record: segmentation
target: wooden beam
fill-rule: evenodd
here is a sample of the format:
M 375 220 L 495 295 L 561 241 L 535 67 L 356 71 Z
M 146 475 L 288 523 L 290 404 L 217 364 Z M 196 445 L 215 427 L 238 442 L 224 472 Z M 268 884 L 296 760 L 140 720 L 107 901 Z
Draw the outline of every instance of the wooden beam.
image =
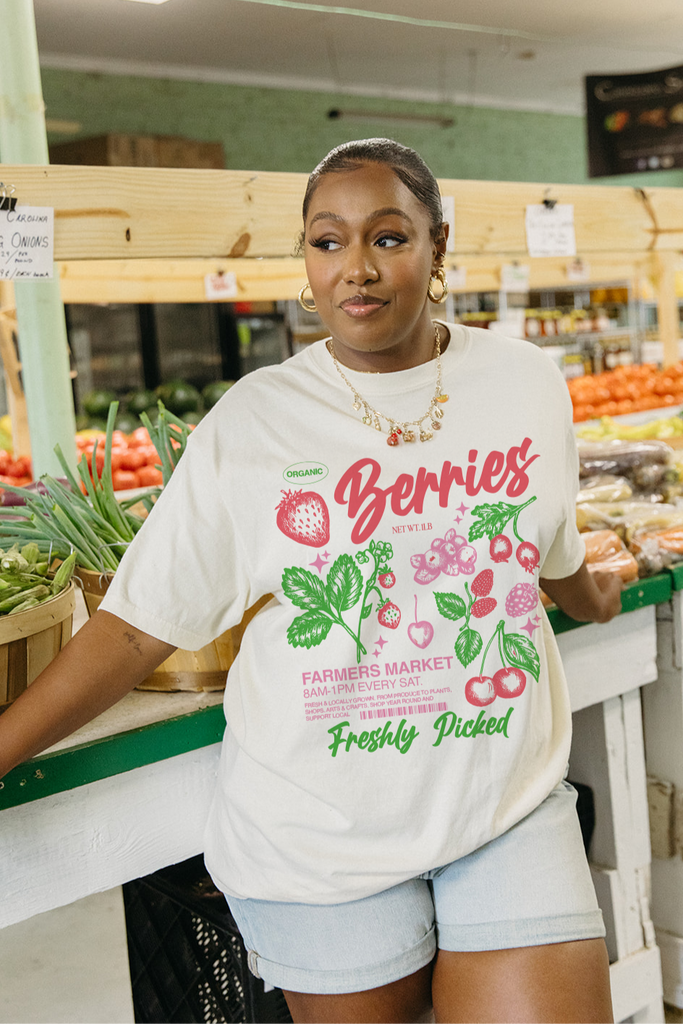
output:
M 290 257 L 301 226 L 301 207 L 306 175 L 274 172 L 66 166 L 3 166 L 3 180 L 16 186 L 19 203 L 54 206 L 56 221 L 55 255 L 58 260 L 91 259 L 233 257 Z M 453 196 L 455 207 L 455 255 L 505 255 L 526 259 L 525 205 L 540 202 L 546 194 L 560 202 L 574 204 L 577 250 L 586 258 L 593 252 L 638 252 L 683 249 L 683 191 L 676 188 L 651 188 L 646 193 L 626 186 L 568 185 L 443 179 L 439 182 L 444 196 Z

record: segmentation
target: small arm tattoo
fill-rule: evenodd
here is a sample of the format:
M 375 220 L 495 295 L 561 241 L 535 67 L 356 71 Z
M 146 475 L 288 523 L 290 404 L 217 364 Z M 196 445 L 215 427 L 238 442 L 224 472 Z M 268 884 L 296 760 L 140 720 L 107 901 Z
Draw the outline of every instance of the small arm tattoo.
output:
M 128 631 L 123 634 L 129 644 L 136 650 L 138 654 L 142 656 L 142 652 L 143 653 L 138 640 L 136 636 L 133 632 Z

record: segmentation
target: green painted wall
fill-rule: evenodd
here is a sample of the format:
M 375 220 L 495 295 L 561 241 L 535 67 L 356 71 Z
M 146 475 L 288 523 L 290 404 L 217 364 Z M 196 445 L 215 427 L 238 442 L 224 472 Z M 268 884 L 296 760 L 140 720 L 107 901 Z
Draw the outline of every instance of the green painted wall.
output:
M 80 122 L 83 137 L 112 132 L 179 135 L 199 140 L 223 142 L 227 168 L 240 169 L 309 172 L 332 147 L 348 139 L 375 136 L 389 136 L 418 150 L 438 177 L 577 183 L 588 183 L 583 117 L 472 107 L 462 107 L 324 93 L 43 69 L 43 88 L 48 118 Z M 448 129 L 387 119 L 330 120 L 326 113 L 332 108 L 412 114 L 433 114 L 455 118 L 455 125 Z M 683 170 L 646 173 L 594 181 L 599 184 L 683 185 Z M 67 141 L 67 136 L 53 136 L 50 141 Z

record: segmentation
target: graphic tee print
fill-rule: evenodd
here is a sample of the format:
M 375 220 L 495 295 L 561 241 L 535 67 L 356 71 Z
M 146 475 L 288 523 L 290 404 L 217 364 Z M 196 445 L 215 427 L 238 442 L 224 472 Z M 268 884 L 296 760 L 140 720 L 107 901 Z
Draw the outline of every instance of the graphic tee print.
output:
M 462 856 L 504 831 L 539 804 L 563 776 L 569 749 L 571 716 L 557 648 L 538 597 L 538 576 L 561 578 L 577 571 L 585 553 L 573 519 L 578 472 L 567 386 L 552 362 L 533 345 L 449 324 L 451 341 L 443 357 L 444 388 L 451 396 L 438 434 L 429 442 L 387 446 L 386 437 L 362 424 L 322 342 L 280 366 L 257 371 L 235 385 L 196 429 L 176 472 L 119 568 L 102 607 L 178 647 L 198 648 L 241 620 L 244 610 L 265 594 L 274 597 L 249 625 L 224 693 L 227 729 L 206 840 L 206 861 L 217 884 L 232 896 L 329 904 L 360 898 Z M 358 377 L 354 382 L 369 400 L 405 420 L 418 413 L 434 390 L 434 363 L 397 373 Z

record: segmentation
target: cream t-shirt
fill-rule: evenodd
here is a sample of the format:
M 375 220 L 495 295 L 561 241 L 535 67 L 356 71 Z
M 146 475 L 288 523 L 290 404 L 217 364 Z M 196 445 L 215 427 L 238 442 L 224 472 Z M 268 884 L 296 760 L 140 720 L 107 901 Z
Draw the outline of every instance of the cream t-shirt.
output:
M 359 899 L 465 855 L 508 829 L 542 802 L 563 776 L 569 755 L 571 719 L 566 685 L 554 638 L 537 595 L 538 574 L 557 579 L 575 573 L 585 557 L 573 510 L 579 475 L 568 392 L 561 374 L 540 348 L 486 331 L 448 324 L 451 340 L 443 356 L 444 415 L 432 440 L 388 446 L 386 435 L 364 425 L 323 341 L 280 365 L 255 371 L 238 382 L 196 428 L 171 481 L 121 563 L 102 607 L 152 635 L 186 649 L 198 649 L 230 627 L 263 595 L 275 595 L 248 626 L 225 690 L 226 733 L 205 840 L 205 859 L 216 884 L 231 896 L 325 904 Z M 387 375 L 343 371 L 366 401 L 404 422 L 425 412 L 434 393 L 437 365 L 433 362 Z

